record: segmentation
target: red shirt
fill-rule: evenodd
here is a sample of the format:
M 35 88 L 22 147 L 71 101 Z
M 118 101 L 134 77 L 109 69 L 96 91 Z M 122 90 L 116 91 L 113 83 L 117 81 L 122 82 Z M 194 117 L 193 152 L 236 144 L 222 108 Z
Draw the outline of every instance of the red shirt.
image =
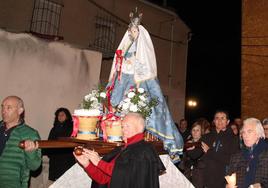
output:
M 110 162 L 105 162 L 107 161 L 100 160 L 97 166 L 93 165 L 95 164 L 90 163 L 85 169 L 89 176 L 98 183 L 101 184 L 105 184 L 110 183 L 113 170 L 115 163 L 116 158 L 120 155 L 118 154 L 117 156 L 113 158 Z M 127 139 L 127 143 L 125 143 L 124 148 L 128 147 L 130 145 L 140 141 L 144 139 L 144 134 L 142 133 L 138 134 L 137 134 L 132 137 Z

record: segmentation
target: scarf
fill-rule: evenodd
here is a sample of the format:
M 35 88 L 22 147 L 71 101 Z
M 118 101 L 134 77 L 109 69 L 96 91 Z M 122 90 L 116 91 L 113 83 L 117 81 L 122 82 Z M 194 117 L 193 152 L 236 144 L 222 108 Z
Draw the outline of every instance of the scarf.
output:
M 247 166 L 246 173 L 244 181 L 244 186 L 242 187 L 248 187 L 252 184 L 255 183 L 255 178 L 258 161 L 259 156 L 262 152 L 263 151 L 268 148 L 268 144 L 266 143 L 264 139 L 260 139 L 258 143 L 253 145 L 252 147 L 246 147 L 242 150 L 243 154 L 243 156 L 247 161 Z

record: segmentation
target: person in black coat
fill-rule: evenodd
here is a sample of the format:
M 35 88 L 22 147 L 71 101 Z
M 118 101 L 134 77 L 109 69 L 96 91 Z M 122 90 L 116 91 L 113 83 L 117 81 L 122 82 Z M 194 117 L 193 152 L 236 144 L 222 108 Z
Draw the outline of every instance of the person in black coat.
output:
M 62 149 L 58 148 L 56 149 L 49 149 L 46 151 L 49 158 L 49 180 L 54 181 L 57 179 L 72 166 L 75 164 L 75 160 L 73 154 L 72 155 L 73 149 Z M 61 137 L 70 137 L 72 133 L 73 127 L 73 123 L 71 114 L 68 109 L 64 108 L 59 108 L 55 113 L 55 118 L 54 122 L 53 127 L 50 131 L 49 135 L 48 140 L 56 140 Z
M 203 156 L 205 166 L 204 171 L 204 179 L 205 187 L 210 188 L 225 188 L 225 181 L 224 177 L 227 170 L 227 167 L 229 163 L 231 155 L 235 153 L 239 150 L 239 138 L 233 134 L 233 132 L 231 128 L 227 126 L 229 122 L 229 117 L 228 112 L 224 111 L 217 111 L 214 116 L 214 120 L 215 128 L 212 129 L 210 133 L 207 134 L 202 137 L 202 147 L 205 153 Z
M 178 166 L 183 173 L 192 183 L 196 188 L 203 188 L 203 183 L 204 185 L 203 178 L 203 173 L 204 163 L 202 159 L 204 152 L 200 145 L 196 143 L 200 143 L 201 138 L 202 134 L 202 125 L 198 122 L 200 121 L 196 121 L 192 126 L 191 133 L 191 137 L 188 141 L 187 139 L 184 149 L 184 154 L 182 160 Z M 196 144 L 195 146 L 191 146 L 192 144 Z
M 165 171 L 165 168 L 154 147 L 149 143 L 144 141 L 144 136 L 143 132 L 145 127 L 145 122 L 142 116 L 137 113 L 128 113 L 124 118 L 122 122 L 123 136 L 125 145 L 121 147 L 116 148 L 110 153 L 106 155 L 101 159 L 98 154 L 98 153 L 92 150 L 84 149 L 81 155 L 74 155 L 78 161 L 83 167 L 90 177 L 102 187 L 117 188 L 159 188 L 159 175 Z

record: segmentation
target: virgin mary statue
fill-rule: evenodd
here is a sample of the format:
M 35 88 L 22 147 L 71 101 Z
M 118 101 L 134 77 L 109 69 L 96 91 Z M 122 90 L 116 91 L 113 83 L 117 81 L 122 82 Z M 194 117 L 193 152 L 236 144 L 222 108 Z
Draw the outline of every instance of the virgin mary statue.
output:
M 132 87 L 142 88 L 148 93 L 150 98 L 158 98 L 158 105 L 152 109 L 150 117 L 146 119 L 146 130 L 153 135 L 163 141 L 165 150 L 166 148 L 175 163 L 179 160 L 179 155 L 182 154 L 183 146 L 183 140 L 175 125 L 161 90 L 157 76 L 157 68 L 154 47 L 148 31 L 140 24 L 142 14 L 138 14 L 137 11 L 130 13 L 130 22 L 128 29 L 125 34 L 117 49 L 117 53 L 115 54 L 107 88 L 112 86 L 113 89 L 111 93 L 111 106 L 116 107 L 124 98 L 126 93 Z M 119 64 L 117 59 L 119 50 L 121 53 L 123 63 Z

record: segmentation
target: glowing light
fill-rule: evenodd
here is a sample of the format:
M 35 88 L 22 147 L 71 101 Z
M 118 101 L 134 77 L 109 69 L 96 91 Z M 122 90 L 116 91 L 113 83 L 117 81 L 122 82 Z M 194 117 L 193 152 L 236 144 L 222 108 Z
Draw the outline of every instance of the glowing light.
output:
M 187 103 L 189 107 L 193 108 L 197 106 L 197 101 L 195 100 L 189 100 L 188 103 Z

